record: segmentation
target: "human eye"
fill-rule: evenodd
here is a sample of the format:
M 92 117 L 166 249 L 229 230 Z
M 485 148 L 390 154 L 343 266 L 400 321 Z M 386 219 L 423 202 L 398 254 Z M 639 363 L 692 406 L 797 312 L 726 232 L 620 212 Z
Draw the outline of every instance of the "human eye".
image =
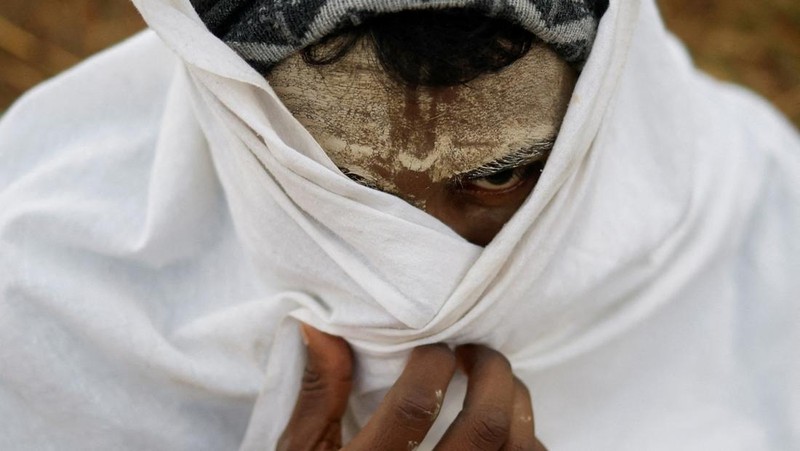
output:
M 467 177 L 462 179 L 459 184 L 462 190 L 479 193 L 494 194 L 512 191 L 524 185 L 529 181 L 538 178 L 544 166 L 544 162 L 537 162 L 523 166 L 502 170 L 491 174 L 479 177 Z
M 522 179 L 519 168 L 515 168 L 502 171 L 488 176 L 465 180 L 465 185 L 484 190 L 495 191 L 502 191 L 516 186 Z

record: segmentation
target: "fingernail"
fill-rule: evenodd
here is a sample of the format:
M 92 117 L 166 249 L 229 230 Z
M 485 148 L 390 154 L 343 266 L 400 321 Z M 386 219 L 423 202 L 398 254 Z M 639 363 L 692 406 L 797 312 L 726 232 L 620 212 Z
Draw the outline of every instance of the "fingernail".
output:
M 299 332 L 300 330 L 301 337 L 303 342 L 306 347 L 309 345 L 309 337 L 307 329 L 308 326 L 304 323 L 300 323 Z

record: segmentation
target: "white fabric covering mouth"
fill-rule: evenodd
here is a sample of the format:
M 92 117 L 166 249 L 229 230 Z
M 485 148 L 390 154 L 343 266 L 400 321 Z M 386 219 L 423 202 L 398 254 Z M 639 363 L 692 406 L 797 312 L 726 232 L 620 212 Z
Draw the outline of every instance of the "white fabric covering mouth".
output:
M 430 216 L 396 198 L 356 184 L 340 173 L 254 70 L 206 30 L 187 0 L 134 0 L 153 32 L 146 32 L 32 92 L 4 117 L 0 132 L 0 449 L 272 449 L 295 400 L 303 358 L 296 320 L 347 338 L 358 355 L 357 385 L 350 405 L 348 434 L 363 424 L 398 374 L 410 349 L 425 342 L 485 343 L 503 352 L 533 392 L 537 434 L 553 450 L 719 449 L 791 449 L 800 447 L 800 327 L 800 183 L 800 140 L 795 130 L 761 101 L 740 89 L 718 84 L 695 72 L 682 48 L 663 30 L 653 1 L 611 1 L 547 166 L 532 196 L 486 249 L 471 245 Z M 420 449 L 428 449 L 458 408 L 463 379 L 454 381 L 436 428 Z

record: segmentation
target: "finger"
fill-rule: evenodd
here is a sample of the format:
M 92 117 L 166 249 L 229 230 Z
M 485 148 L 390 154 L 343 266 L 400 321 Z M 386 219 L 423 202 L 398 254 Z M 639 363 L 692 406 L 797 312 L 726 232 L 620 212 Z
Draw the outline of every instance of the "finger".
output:
M 348 446 L 347 450 L 397 450 L 406 451 L 414 448 L 422 441 L 438 415 L 449 382 L 455 372 L 456 362 L 454 353 L 444 344 L 422 346 L 414 349 L 403 372 L 386 396 L 376 412 L 367 424 Z
M 455 350 L 463 363 L 469 379 L 463 409 L 448 429 L 437 446 L 436 450 L 499 450 L 506 442 L 510 431 L 515 387 L 513 374 L 508 360 L 499 353 L 484 346 L 476 345 L 465 345 Z
M 341 445 L 341 420 L 346 410 L 348 397 L 352 386 L 352 352 L 345 340 L 319 331 L 306 325 L 300 325 L 307 347 L 307 361 L 297 402 L 289 422 L 280 439 L 278 449 L 287 451 L 305 449 L 339 449 Z
M 533 409 L 529 391 L 522 381 L 515 377 L 514 397 L 511 424 L 508 440 L 502 449 L 506 451 L 528 450 L 529 451 L 545 451 L 545 449 L 535 437 L 535 429 Z

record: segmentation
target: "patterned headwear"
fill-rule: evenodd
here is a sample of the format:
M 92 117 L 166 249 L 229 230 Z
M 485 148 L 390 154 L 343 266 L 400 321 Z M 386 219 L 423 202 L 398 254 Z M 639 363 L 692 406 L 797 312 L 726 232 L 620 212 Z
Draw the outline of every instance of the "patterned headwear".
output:
M 252 66 L 263 73 L 291 54 L 342 28 L 359 24 L 376 15 L 407 10 L 458 8 L 473 10 L 490 16 L 507 20 L 531 32 L 554 49 L 565 61 L 580 69 L 588 57 L 595 37 L 599 21 L 608 6 L 608 0 L 192 0 L 193 5 L 209 30 L 224 41 Z

